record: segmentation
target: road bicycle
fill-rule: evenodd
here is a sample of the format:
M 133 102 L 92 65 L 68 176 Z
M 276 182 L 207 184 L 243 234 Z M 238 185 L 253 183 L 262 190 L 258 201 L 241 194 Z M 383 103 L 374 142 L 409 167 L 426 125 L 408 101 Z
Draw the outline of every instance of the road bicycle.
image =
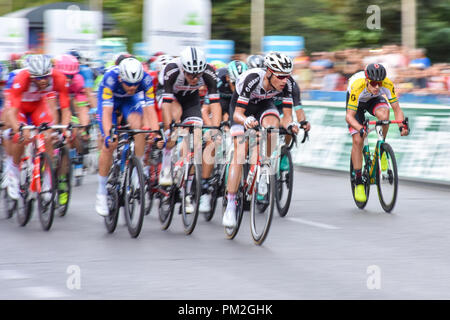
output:
M 40 223 L 43 229 L 47 232 L 51 227 L 53 222 L 55 209 L 56 181 L 51 157 L 47 152 L 45 146 L 45 131 L 55 129 L 66 129 L 67 125 L 53 125 L 49 126 L 47 122 L 38 126 L 30 125 L 21 126 L 19 131 L 21 141 L 23 138 L 23 131 L 28 130 L 32 131 L 31 142 L 27 144 L 19 165 L 20 173 L 20 179 L 19 184 L 20 192 L 20 196 L 18 200 L 14 200 L 14 209 L 20 226 L 25 226 L 29 221 L 32 215 L 34 201 L 37 201 L 37 205 Z
M 135 156 L 134 149 L 134 136 L 138 134 L 147 134 L 151 132 L 150 130 L 131 129 L 127 126 L 112 126 L 110 134 L 114 141 L 118 140 L 118 147 L 116 148 L 112 166 L 107 177 L 107 199 L 109 211 L 109 215 L 105 217 L 105 224 L 108 232 L 113 234 L 117 225 L 120 207 L 124 207 L 124 212 L 127 226 L 129 233 L 132 238 L 138 237 L 142 228 L 145 211 L 145 183 L 142 164 L 140 160 Z M 117 134 L 118 138 L 114 135 Z
M 194 230 L 197 222 L 199 211 L 199 205 L 201 193 L 201 159 L 195 159 L 194 134 L 194 130 L 202 130 L 201 126 L 193 124 L 178 124 L 172 123 L 170 128 L 188 129 L 188 135 L 179 134 L 176 144 L 172 153 L 171 167 L 173 183 L 171 186 L 164 188 L 161 193 L 159 208 L 159 218 L 162 225 L 162 229 L 165 230 L 169 227 L 173 217 L 175 203 L 180 202 L 179 213 L 182 217 L 184 232 L 189 236 Z M 182 148 L 186 147 L 188 145 L 187 151 L 181 152 Z M 186 143 L 185 138 L 190 140 Z M 189 207 L 193 208 L 190 213 Z M 198 153 L 201 155 L 201 148 Z
M 376 184 L 380 203 L 384 211 L 391 212 L 395 206 L 398 190 L 398 175 L 396 158 L 393 149 L 389 144 L 385 142 L 383 135 L 383 126 L 393 124 L 398 124 L 402 123 L 409 127 L 407 117 L 404 121 L 396 120 L 389 120 L 365 121 L 364 126 L 368 132 L 376 131 L 378 138 L 373 152 L 370 150 L 368 134 L 364 140 L 363 153 L 363 161 L 362 180 L 365 188 L 366 198 L 366 202 L 360 202 L 355 199 L 355 194 L 356 178 L 351 157 L 350 158 L 350 179 L 353 198 L 357 207 L 363 209 L 366 205 L 368 201 L 370 192 L 370 186 Z M 375 126 L 369 129 L 369 125 Z

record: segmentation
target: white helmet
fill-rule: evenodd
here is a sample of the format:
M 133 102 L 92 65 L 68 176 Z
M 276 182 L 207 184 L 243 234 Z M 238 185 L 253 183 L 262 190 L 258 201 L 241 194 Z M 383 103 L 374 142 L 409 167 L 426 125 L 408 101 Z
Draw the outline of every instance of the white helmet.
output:
M 119 65 L 119 73 L 122 80 L 128 83 L 130 83 L 134 84 L 139 82 L 143 79 L 144 75 L 144 70 L 142 65 L 140 61 L 134 58 L 127 58 L 123 60 L 122 60 Z
M 207 66 L 206 57 L 203 51 L 195 47 L 187 47 L 181 52 L 180 56 L 182 65 L 185 72 L 193 74 L 196 74 L 204 72 Z
M 48 55 L 36 54 L 37 55 L 32 55 L 28 56 L 26 61 L 26 65 L 31 77 L 39 77 L 46 76 L 50 74 L 52 70 L 52 64 L 51 59 Z
M 156 71 L 160 71 L 164 70 L 165 66 L 173 59 L 173 57 L 169 55 L 162 55 L 158 56 L 155 62 Z
M 264 61 L 264 65 L 268 68 L 275 72 L 279 72 L 286 73 L 290 74 L 292 72 L 293 68 L 293 64 L 292 59 L 288 56 L 282 53 L 276 52 L 270 52 L 265 56 Z

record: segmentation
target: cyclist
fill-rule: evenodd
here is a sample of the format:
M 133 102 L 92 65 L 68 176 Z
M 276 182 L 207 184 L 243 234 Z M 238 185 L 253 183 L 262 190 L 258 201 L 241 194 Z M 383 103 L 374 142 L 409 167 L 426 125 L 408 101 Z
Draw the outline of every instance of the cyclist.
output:
M 104 140 L 99 159 L 98 179 L 99 183 L 97 194 L 96 210 L 98 214 L 106 217 L 109 213 L 107 201 L 107 176 L 112 163 L 113 152 L 117 146 L 117 141 L 114 141 L 110 134 L 112 126 L 118 124 L 118 117 L 121 116 L 123 121 L 129 124 L 131 129 L 140 129 L 140 128 L 156 130 L 159 128 L 156 112 L 154 108 L 154 90 L 151 76 L 145 73 L 141 62 L 134 58 L 126 58 L 121 61 L 119 65 L 111 68 L 106 72 L 99 88 L 98 97 L 98 106 L 97 110 L 101 134 Z M 142 161 L 144 156 L 145 140 L 145 136 L 141 134 L 135 136 L 135 152 L 137 157 Z
M 83 57 L 80 53 L 80 52 L 75 49 L 70 49 L 67 53 L 76 57 L 78 61 L 80 66 L 80 70 L 79 73 L 83 76 L 84 80 L 85 89 L 86 95 L 87 96 L 90 108 L 96 108 L 96 102 L 95 97 L 93 93 L 94 81 L 94 74 L 92 70 L 87 63 L 87 59 Z
M 300 94 L 300 88 L 295 80 L 294 80 L 291 75 L 288 79 L 286 86 L 287 86 L 289 91 L 292 92 L 293 104 L 292 109 L 286 111 L 289 112 L 293 111 L 296 113 L 297 123 L 303 123 L 302 127 L 307 133 L 311 127 L 310 122 L 306 121 L 306 117 L 302 106 Z M 280 114 L 281 121 L 284 126 L 289 126 L 289 123 L 284 122 L 287 120 L 284 117 L 284 112 L 282 108 L 282 94 L 275 97 L 275 104 L 277 107 Z M 280 159 L 280 170 L 289 170 L 289 163 L 286 155 Z M 286 144 L 290 144 L 291 137 L 287 135 L 286 140 Z
M 365 137 L 367 136 L 367 132 L 363 125 L 365 119 L 364 115 L 366 111 L 380 120 L 389 120 L 389 105 L 391 105 L 396 120 L 404 121 L 404 115 L 395 92 L 394 85 L 390 79 L 386 77 L 386 70 L 382 64 L 373 63 L 366 66 L 364 71 L 359 72 L 353 75 L 349 80 L 346 99 L 346 119 L 352 139 L 352 146 L 351 157 L 356 176 L 355 200 L 359 202 L 363 202 L 367 201 L 364 187 L 362 179 L 362 151 Z M 404 124 L 399 123 L 399 127 L 401 136 L 405 136 L 409 134 L 409 128 Z M 384 152 L 381 158 L 382 171 L 387 165 L 387 160 Z M 383 136 L 386 138 L 389 126 L 383 126 Z M 388 100 L 383 97 L 384 94 Z
M 264 68 L 264 57 L 260 55 L 250 55 L 247 59 L 247 64 L 248 68 L 252 69 L 255 68 Z
M 279 127 L 280 123 L 280 116 L 278 111 L 274 104 L 274 97 L 282 93 L 282 105 L 285 119 L 287 123 L 292 123 L 292 130 L 295 135 L 298 131 L 298 126 L 292 122 L 292 114 L 291 110 L 293 102 L 292 97 L 292 93 L 286 84 L 293 68 L 293 62 L 289 56 L 276 52 L 269 52 L 264 59 L 264 64 L 267 68 L 266 69 L 258 68 L 251 69 L 239 77 L 230 105 L 230 118 L 232 122 L 231 134 L 234 139 L 234 150 L 233 159 L 229 169 L 227 192 L 228 203 L 222 222 L 225 227 L 234 227 L 236 223 L 236 193 L 237 193 L 243 164 L 245 159 L 245 150 L 238 148 L 239 146 L 237 137 L 242 136 L 245 129 L 253 128 L 259 124 L 264 127 L 272 126 Z M 268 154 L 271 154 L 270 145 L 268 149 Z
M 53 69 L 50 57 L 45 55 L 31 55 L 27 57 L 26 65 L 26 69 L 22 70 L 15 76 L 12 86 L 9 90 L 8 96 L 10 105 L 7 112 L 7 118 L 12 129 L 15 134 L 13 140 L 14 143 L 11 148 L 13 159 L 13 163 L 8 174 L 9 185 L 8 186 L 8 194 L 13 199 L 19 199 L 19 165 L 24 149 L 24 144 L 28 139 L 28 134 L 24 133 L 24 141 L 19 141 L 20 136 L 19 132 L 21 124 L 27 124 L 31 123 L 37 126 L 43 123 L 52 124 L 53 120 L 52 112 L 55 108 L 56 100 L 55 102 L 56 94 L 58 94 L 61 108 L 62 118 L 62 125 L 68 125 L 70 118 L 69 99 L 65 76 L 57 70 Z M 46 150 L 51 156 L 53 153 L 53 147 L 51 137 L 48 133 L 46 141 Z

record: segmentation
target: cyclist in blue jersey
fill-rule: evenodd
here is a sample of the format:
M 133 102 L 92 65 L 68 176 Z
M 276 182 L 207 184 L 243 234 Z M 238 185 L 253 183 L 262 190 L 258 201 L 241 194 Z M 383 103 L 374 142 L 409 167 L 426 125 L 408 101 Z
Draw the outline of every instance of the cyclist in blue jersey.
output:
M 107 202 L 107 191 L 106 186 L 108 173 L 112 163 L 113 152 L 117 146 L 117 141 L 113 141 L 113 137 L 110 136 L 110 131 L 113 125 L 118 124 L 118 117 L 122 117 L 122 123 L 128 123 L 131 129 L 146 129 L 159 130 L 159 125 L 157 115 L 154 106 L 154 90 L 151 76 L 144 72 L 142 64 L 136 58 L 126 58 L 120 62 L 119 66 L 112 67 L 106 72 L 99 88 L 98 95 L 98 102 L 97 115 L 100 129 L 103 139 L 103 144 L 99 159 L 99 184 L 97 194 L 96 210 L 98 214 L 106 217 L 109 213 Z M 143 134 L 135 135 L 135 152 L 137 157 L 142 161 L 144 156 L 145 138 Z

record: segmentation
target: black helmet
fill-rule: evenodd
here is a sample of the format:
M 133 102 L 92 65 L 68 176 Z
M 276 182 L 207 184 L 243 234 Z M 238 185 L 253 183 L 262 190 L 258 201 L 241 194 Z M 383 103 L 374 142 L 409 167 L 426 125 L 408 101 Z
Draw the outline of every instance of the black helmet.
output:
M 386 77 L 386 70 L 383 65 L 374 63 L 367 65 L 365 69 L 365 75 L 367 79 L 375 81 L 383 81 Z

